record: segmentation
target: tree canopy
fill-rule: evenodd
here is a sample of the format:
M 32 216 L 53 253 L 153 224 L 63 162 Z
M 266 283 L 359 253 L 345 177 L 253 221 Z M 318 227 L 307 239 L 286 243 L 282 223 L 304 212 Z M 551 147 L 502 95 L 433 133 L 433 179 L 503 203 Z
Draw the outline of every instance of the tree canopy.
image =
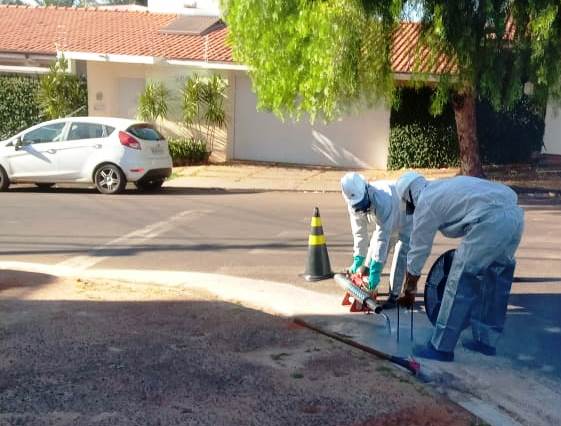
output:
M 235 60 L 248 65 L 260 107 L 272 110 L 280 116 L 289 115 L 298 117 L 304 112 L 330 120 L 359 103 L 371 104 L 380 99 L 391 99 L 393 90 L 390 62 L 391 33 L 399 20 L 398 12 L 401 6 L 400 1 L 388 1 L 370 2 L 368 9 L 358 0 L 305 1 L 301 0 L 226 0 L 221 4 L 230 30 Z
M 561 95 L 559 66 L 561 62 L 561 4 L 555 0 L 515 1 L 511 0 L 477 0 L 456 2 L 427 0 L 402 1 L 398 0 L 221 0 L 225 18 L 229 26 L 234 55 L 237 60 L 250 66 L 250 72 L 261 106 L 282 114 L 298 115 L 304 111 L 330 119 L 357 101 L 393 100 L 393 89 L 390 60 L 392 35 L 411 7 L 419 13 L 421 36 L 418 52 L 420 57 L 428 49 L 435 64 L 443 54 L 455 59 L 457 67 L 454 76 L 443 76 L 439 81 L 436 111 L 452 90 L 475 90 L 497 107 L 513 105 L 523 95 L 524 83 L 532 82 L 536 96 Z M 427 75 L 418 69 L 414 76 L 416 81 L 423 81 Z
M 441 53 L 453 58 L 457 64 L 457 74 L 451 79 L 441 79 L 438 86 L 436 105 L 437 111 L 448 98 L 450 91 L 474 91 L 481 97 L 488 99 L 496 109 L 513 105 L 524 95 L 524 89 L 533 86 L 533 95 L 544 100 L 549 95 L 557 99 L 561 93 L 559 66 L 561 62 L 561 2 L 550 0 L 524 1 L 501 0 L 463 1 L 454 2 L 427 0 L 418 0 L 422 14 L 421 24 L 422 32 L 421 45 L 428 46 L 435 61 L 437 54 Z
M 454 103 L 460 145 L 472 153 L 472 158 L 477 164 L 478 158 L 475 131 L 475 97 L 487 98 L 495 108 L 512 106 L 533 86 L 533 95 L 544 100 L 548 96 L 560 99 L 561 31 L 561 5 L 558 0 L 464 0 L 460 1 L 430 0 L 221 0 L 224 17 L 229 26 L 234 58 L 250 67 L 250 74 L 260 107 L 274 112 L 278 115 L 300 117 L 304 111 L 313 119 L 317 116 L 330 120 L 349 110 L 371 105 L 378 101 L 393 102 L 395 98 L 395 84 L 391 66 L 392 38 L 409 9 L 415 10 L 419 19 L 419 42 L 415 54 L 413 82 L 426 84 L 426 70 L 419 67 L 421 59 L 436 66 L 444 55 L 454 62 L 454 72 L 432 76 L 431 83 L 436 88 L 432 109 L 437 114 L 449 100 Z M 475 164 L 470 173 L 481 174 L 481 165 Z

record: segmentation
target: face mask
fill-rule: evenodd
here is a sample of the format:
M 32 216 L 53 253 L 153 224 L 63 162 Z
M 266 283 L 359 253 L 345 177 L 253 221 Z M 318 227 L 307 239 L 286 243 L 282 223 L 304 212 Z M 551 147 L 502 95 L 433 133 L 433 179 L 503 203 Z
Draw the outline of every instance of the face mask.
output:
M 409 200 L 406 200 L 406 215 L 413 215 L 415 210 L 415 206 L 413 202 L 412 193 L 411 195 L 411 190 L 409 190 Z
M 370 205 L 370 200 L 368 196 L 368 192 L 366 191 L 364 196 L 362 200 L 354 205 L 353 204 L 353 209 L 358 213 L 364 213 L 369 209 Z

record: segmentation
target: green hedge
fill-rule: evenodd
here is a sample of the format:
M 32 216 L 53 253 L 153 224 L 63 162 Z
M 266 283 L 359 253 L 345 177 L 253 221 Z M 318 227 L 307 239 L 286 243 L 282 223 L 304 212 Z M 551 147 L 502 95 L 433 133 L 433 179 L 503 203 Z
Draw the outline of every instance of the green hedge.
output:
M 4 75 L 0 75 L 0 140 L 5 139 L 30 126 L 39 123 L 42 119 L 41 109 L 37 98 L 37 94 L 39 89 L 39 79 L 35 77 L 31 77 Z
M 429 114 L 431 90 L 426 88 L 421 90 L 401 89 L 399 107 L 391 111 L 388 165 L 389 169 L 417 167 L 421 168 L 450 167 L 459 165 L 459 151 L 453 110 L 450 105 L 445 108 L 442 115 L 434 117 Z M 495 112 L 487 102 L 478 102 L 477 108 L 478 136 L 482 161 L 486 164 L 499 164 L 522 163 L 531 161 L 533 152 L 541 149 L 544 130 L 544 108 L 536 105 L 528 99 L 524 99 L 510 111 Z
M 184 138 L 169 138 L 168 141 L 170 154 L 172 158 L 174 166 L 180 166 L 198 164 L 204 163 L 208 160 L 209 154 L 207 151 L 206 143 L 203 141 L 197 141 L 191 138 L 188 139 Z
M 399 169 L 404 167 L 411 168 L 437 168 L 459 166 L 459 151 L 455 133 L 455 127 L 451 126 L 445 127 L 428 124 L 422 125 L 418 123 L 412 123 L 395 127 L 391 129 L 390 144 L 390 153 L 387 166 L 390 170 Z

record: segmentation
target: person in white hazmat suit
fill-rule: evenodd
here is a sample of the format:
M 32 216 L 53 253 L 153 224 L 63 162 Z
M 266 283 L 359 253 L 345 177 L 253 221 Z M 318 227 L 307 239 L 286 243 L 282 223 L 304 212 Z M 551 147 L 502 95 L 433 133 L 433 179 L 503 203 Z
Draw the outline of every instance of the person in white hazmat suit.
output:
M 462 331 L 466 325 L 471 324 L 473 337 L 463 341 L 463 347 L 490 356 L 496 355 L 496 345 L 504 326 L 509 296 L 515 269 L 515 254 L 522 236 L 524 224 L 523 210 L 517 205 L 517 194 L 505 185 L 473 177 L 462 176 L 430 182 L 416 172 L 408 172 L 397 181 L 397 190 L 407 212 L 413 215 L 413 227 L 407 263 L 407 273 L 404 290 L 398 301 L 400 305 L 408 307 L 414 303 L 418 280 L 431 249 L 437 231 L 450 238 L 463 238 L 456 251 L 447 280 L 439 313 L 432 336 L 426 345 L 414 347 L 413 352 L 416 356 L 443 361 L 453 361 L 455 347 Z
M 364 272 L 369 266 L 368 289 L 372 294 L 376 294 L 381 278 L 381 273 L 388 256 L 389 249 L 393 245 L 394 251 L 390 277 L 390 294 L 387 301 L 383 305 L 384 309 L 394 308 L 402 287 L 406 270 L 407 253 L 409 249 L 409 240 L 412 224 L 412 219 L 400 210 L 400 199 L 396 191 L 395 182 L 379 181 L 368 183 L 364 177 L 354 172 L 344 174 L 341 180 L 342 195 L 347 203 L 354 243 L 353 263 L 349 268 L 350 273 Z M 375 228 L 369 240 L 369 224 L 373 224 Z

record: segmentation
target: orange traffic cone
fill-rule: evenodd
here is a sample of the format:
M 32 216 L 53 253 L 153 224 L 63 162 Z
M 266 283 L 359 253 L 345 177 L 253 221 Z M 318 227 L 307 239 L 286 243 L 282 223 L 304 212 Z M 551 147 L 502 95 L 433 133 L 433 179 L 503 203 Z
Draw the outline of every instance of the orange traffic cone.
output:
M 331 269 L 325 238 L 318 208 L 316 206 L 311 222 L 311 229 L 309 237 L 308 252 L 308 262 L 306 272 L 301 275 L 308 281 L 317 281 L 332 278 L 334 274 Z

